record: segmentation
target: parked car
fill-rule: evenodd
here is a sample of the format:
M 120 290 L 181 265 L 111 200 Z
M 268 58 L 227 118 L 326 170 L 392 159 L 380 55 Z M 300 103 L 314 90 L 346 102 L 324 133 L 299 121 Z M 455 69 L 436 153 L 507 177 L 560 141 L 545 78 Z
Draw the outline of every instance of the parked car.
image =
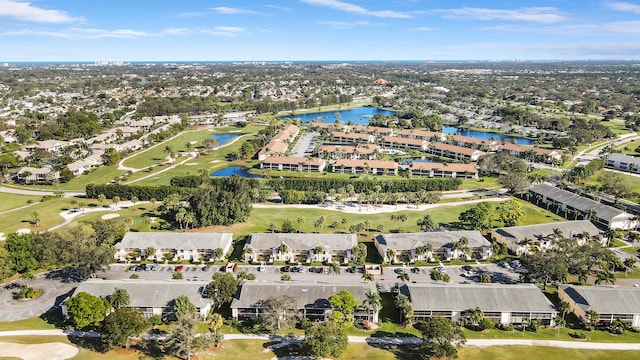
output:
M 466 265 L 462 266 L 462 269 L 466 271 L 472 271 L 473 269 L 473 267 L 469 265 Z
M 266 266 L 264 262 L 261 262 L 260 267 L 259 265 L 258 271 L 262 272 L 266 270 Z
M 283 272 L 289 272 L 291 271 L 291 267 L 288 265 L 287 265 L 281 268 L 282 273 Z
M 160 267 L 156 264 L 152 265 L 150 270 L 153 271 L 157 271 L 159 268 Z
M 182 265 L 180 265 L 176 267 L 175 270 L 177 272 L 182 272 L 184 270 L 184 266 Z
M 228 263 L 225 268 L 225 272 L 235 272 L 237 268 L 237 264 L 232 262 L 233 263 Z
M 420 269 L 416 267 L 415 267 L 411 269 L 411 272 L 415 274 L 420 272 Z
M 204 266 L 202 269 L 202 271 L 206 271 L 205 272 L 210 270 L 210 266 Z

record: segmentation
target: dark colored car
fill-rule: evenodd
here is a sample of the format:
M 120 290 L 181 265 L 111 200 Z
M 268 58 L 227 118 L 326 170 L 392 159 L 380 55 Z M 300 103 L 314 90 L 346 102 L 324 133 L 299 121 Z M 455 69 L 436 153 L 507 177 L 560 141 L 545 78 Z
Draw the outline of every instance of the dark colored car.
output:
M 184 270 L 184 266 L 182 265 L 180 265 L 176 267 L 175 270 L 175 271 L 180 272 Z

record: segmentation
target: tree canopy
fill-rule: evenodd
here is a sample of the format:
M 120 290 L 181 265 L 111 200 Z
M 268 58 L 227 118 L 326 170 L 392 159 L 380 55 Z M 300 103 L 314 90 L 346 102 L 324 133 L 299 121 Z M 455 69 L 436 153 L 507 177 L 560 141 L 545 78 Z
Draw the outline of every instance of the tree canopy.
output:
M 80 292 L 75 296 L 68 299 L 66 303 L 68 314 L 68 320 L 73 327 L 77 329 L 85 329 L 91 327 L 96 327 L 100 325 L 102 321 L 111 309 L 111 306 L 107 299 L 97 297 L 85 292 Z
M 316 323 L 309 327 L 305 331 L 305 338 L 302 345 L 303 348 L 307 354 L 316 358 L 321 358 L 329 356 L 334 357 L 338 357 L 344 353 L 348 345 L 348 338 L 345 329 L 340 325 L 330 322 L 322 322 L 320 323 Z

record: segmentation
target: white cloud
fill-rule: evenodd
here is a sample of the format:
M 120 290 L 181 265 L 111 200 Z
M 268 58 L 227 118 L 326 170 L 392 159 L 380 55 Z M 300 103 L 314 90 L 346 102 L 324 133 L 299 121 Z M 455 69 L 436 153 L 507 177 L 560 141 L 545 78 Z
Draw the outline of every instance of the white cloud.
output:
M 223 14 L 235 15 L 240 14 L 259 14 L 255 11 L 246 9 L 239 8 L 223 7 L 216 7 L 210 9 L 214 11 Z
M 318 24 L 323 25 L 324 25 L 337 29 L 342 29 L 351 28 L 357 26 L 370 25 L 370 23 L 365 21 L 352 22 L 334 21 L 319 21 Z
M 192 11 L 190 12 L 183 12 L 176 14 L 180 17 L 185 18 L 190 18 L 204 16 L 205 14 L 206 13 Z
M 24 21 L 47 23 L 68 23 L 78 21 L 82 21 L 82 19 L 72 17 L 63 11 L 46 9 L 35 6 L 28 2 L 22 2 L 14 0 L 0 0 L 0 17 L 8 17 Z
M 263 5 L 266 7 L 279 10 L 286 11 L 288 12 L 292 10 L 291 8 L 276 5 L 268 4 L 267 5 Z
M 333 9 L 356 14 L 376 17 L 385 18 L 412 18 L 412 15 L 406 13 L 393 11 L 389 10 L 385 10 L 377 11 L 369 10 L 360 6 L 336 0 L 301 0 L 302 3 L 305 3 L 310 5 L 326 7 Z
M 615 10 L 640 14 L 640 5 L 631 3 L 623 2 L 609 2 L 608 1 L 607 6 L 612 9 Z
M 235 37 L 239 36 L 247 30 L 245 28 L 237 27 L 227 27 L 221 26 L 210 29 L 186 28 L 169 28 L 162 31 L 161 35 L 180 36 L 184 36 L 196 34 L 201 34 L 219 37 Z
M 499 25 L 481 28 L 482 30 L 509 33 L 521 32 L 528 33 L 536 32 L 548 34 L 563 35 L 581 37 L 600 35 L 607 36 L 605 35 L 615 36 L 612 34 L 621 35 L 631 35 L 640 34 L 640 20 L 636 21 L 626 21 L 597 24 L 572 24 L 557 26 L 530 26 L 508 25 Z
M 428 31 L 432 31 L 433 29 L 434 28 L 424 27 L 416 27 L 414 28 L 410 28 L 409 31 L 417 32 Z
M 31 30 L 27 29 L 5 32 L 0 35 L 9 36 L 47 36 L 68 39 L 93 39 L 116 38 L 125 38 L 129 39 L 155 36 L 147 32 L 128 29 L 107 30 L 92 28 L 69 28 L 58 31 Z
M 472 19 L 479 20 L 495 20 L 518 21 L 523 21 L 539 23 L 553 23 L 567 20 L 569 19 L 556 8 L 550 7 L 533 7 L 514 9 L 496 9 L 480 8 L 464 7 L 453 9 L 436 9 L 428 12 L 430 13 L 442 15 L 442 18 L 462 20 L 468 20 Z

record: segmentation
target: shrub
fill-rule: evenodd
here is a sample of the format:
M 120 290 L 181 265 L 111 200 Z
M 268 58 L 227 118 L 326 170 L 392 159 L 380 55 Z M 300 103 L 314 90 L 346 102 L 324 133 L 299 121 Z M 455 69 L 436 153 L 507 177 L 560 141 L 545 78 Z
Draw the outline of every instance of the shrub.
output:
M 132 274 L 130 277 L 130 279 L 139 279 L 139 275 L 137 274 Z
M 570 336 L 577 339 L 586 339 L 587 335 L 583 332 L 573 332 L 568 334 L 570 335 Z
M 42 294 L 43 291 L 39 289 L 35 289 L 31 287 L 23 286 L 18 294 L 18 298 L 21 299 L 34 299 L 38 297 Z
M 291 280 L 291 276 L 287 274 L 283 274 L 282 276 L 281 274 L 281 280 L 284 281 L 289 281 Z
M 491 319 L 487 318 L 483 318 L 480 324 L 480 327 L 483 329 L 492 329 L 496 326 L 495 325 Z

